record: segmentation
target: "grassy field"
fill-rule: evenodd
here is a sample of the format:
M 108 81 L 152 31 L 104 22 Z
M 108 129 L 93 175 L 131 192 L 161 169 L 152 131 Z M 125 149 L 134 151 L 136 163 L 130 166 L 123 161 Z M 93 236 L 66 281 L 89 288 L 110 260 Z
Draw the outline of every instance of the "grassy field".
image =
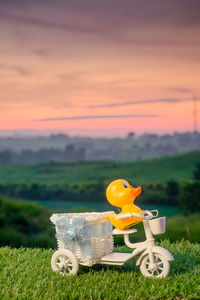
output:
M 50 262 L 51 257 L 54 251 L 50 249 L 49 250 L 20 248 L 21 249 L 14 249 L 7 247 L 0 248 L 0 299 L 7 299 L 88 299 L 130 299 L 200 299 L 200 245 L 187 242 L 183 242 L 170 245 L 168 241 L 164 241 L 161 245 L 173 253 L 175 260 L 171 265 L 171 275 L 165 279 L 152 279 L 143 277 L 135 266 L 133 260 L 121 267 L 96 265 L 91 268 L 80 268 L 79 273 L 74 277 L 64 277 L 51 271 Z M 116 251 L 128 251 L 124 248 L 117 248 Z
M 60 184 L 64 183 L 71 184 L 77 184 L 89 182 L 97 182 L 102 180 L 107 182 L 119 178 L 125 178 L 137 184 L 149 183 L 166 182 L 171 179 L 178 180 L 187 180 L 192 178 L 195 166 L 200 160 L 200 152 L 194 152 L 192 153 L 179 155 L 172 157 L 168 157 L 146 161 L 121 163 L 109 162 L 85 162 L 73 164 L 67 163 L 52 163 L 29 166 L 1 166 L 0 171 L 0 182 L 5 183 L 19 183 L 23 182 L 28 183 L 35 183 L 35 182 L 51 184 Z

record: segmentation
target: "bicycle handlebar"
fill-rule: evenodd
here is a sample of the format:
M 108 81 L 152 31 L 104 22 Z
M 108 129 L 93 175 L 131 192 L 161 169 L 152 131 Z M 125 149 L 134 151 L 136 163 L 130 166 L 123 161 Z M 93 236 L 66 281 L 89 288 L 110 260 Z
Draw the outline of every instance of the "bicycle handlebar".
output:
M 119 220 L 128 218 L 135 217 L 139 218 L 143 220 L 149 220 L 153 218 L 158 216 L 158 212 L 157 210 L 147 211 L 149 210 L 145 210 L 140 213 L 147 214 L 147 216 L 141 215 L 142 214 L 132 213 L 128 213 L 120 215 L 117 217 L 116 218 L 116 219 L 120 219 Z M 152 212 L 153 212 L 156 211 L 156 215 L 153 215 Z

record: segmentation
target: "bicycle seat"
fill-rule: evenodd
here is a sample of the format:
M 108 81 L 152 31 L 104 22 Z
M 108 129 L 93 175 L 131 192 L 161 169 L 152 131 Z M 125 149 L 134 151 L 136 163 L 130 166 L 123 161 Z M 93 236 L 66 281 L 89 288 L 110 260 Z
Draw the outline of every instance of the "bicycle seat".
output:
M 115 228 L 112 233 L 114 234 L 112 235 L 118 235 L 123 234 L 124 235 L 125 234 L 129 234 L 137 232 L 137 229 L 134 228 L 125 230 L 120 230 L 116 228 Z

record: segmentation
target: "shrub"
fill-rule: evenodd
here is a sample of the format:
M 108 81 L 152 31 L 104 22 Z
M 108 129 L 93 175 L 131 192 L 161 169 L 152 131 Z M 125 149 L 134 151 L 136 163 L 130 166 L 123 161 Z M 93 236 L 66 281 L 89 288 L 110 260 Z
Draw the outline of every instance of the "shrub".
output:
M 200 180 L 200 163 L 197 163 L 196 167 L 193 174 L 194 175 L 194 179 L 196 180 Z
M 19 247 L 22 245 L 28 247 L 55 247 L 55 242 L 54 231 L 51 226 L 49 218 L 52 213 L 47 209 L 38 205 L 31 203 L 8 199 L 4 197 L 0 196 L 0 245 L 8 245 L 14 247 Z
M 182 212 L 186 215 L 187 215 L 190 213 L 196 213 L 200 212 L 200 182 L 195 182 L 193 183 L 188 183 L 184 185 L 181 191 L 179 199 L 179 207 Z
M 178 182 L 177 182 L 174 180 L 169 180 L 171 181 L 167 182 L 167 186 L 166 190 L 167 196 L 168 196 L 171 203 L 171 204 L 176 205 L 178 204 L 178 198 L 180 190 Z

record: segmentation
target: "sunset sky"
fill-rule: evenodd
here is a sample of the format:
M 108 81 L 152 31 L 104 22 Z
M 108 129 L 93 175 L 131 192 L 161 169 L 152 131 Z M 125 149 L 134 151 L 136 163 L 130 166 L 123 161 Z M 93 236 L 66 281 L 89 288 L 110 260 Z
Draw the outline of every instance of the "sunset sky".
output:
M 200 0 L 186 0 L 166 1 L 150 0 L 53 0 L 38 0 L 30 1 L 10 0 L 4 1 L 0 0 L 0 7 L 0 128 L 1 132 L 35 132 L 44 133 L 56 131 L 63 132 L 73 135 L 109 136 L 126 135 L 130 130 L 140 134 L 144 132 L 159 133 L 178 131 L 193 131 L 193 106 L 192 99 L 195 94 L 198 101 L 200 96 Z

